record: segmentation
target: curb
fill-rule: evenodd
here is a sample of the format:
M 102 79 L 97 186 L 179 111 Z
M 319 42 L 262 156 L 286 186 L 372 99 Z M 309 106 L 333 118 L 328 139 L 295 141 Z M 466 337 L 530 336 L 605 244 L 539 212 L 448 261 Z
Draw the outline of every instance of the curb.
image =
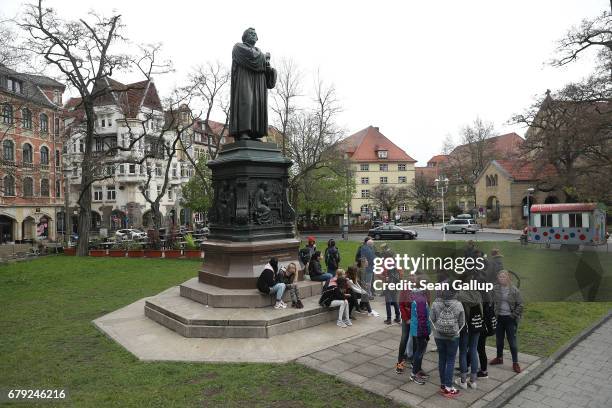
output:
M 484 408 L 499 408 L 504 406 L 525 387 L 538 378 L 570 351 L 579 343 L 591 334 L 598 328 L 612 318 L 612 309 L 606 315 L 576 336 L 556 352 L 545 360 L 532 371 L 504 391 L 492 401 L 485 405 Z

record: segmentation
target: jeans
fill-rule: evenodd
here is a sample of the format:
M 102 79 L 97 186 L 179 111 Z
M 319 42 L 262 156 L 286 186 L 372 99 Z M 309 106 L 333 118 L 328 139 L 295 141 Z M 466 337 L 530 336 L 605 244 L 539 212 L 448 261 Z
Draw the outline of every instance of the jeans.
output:
M 398 319 L 400 318 L 400 314 L 399 307 L 398 303 L 395 301 L 391 302 L 385 302 L 385 304 L 387 319 L 390 320 L 391 318 L 391 305 L 393 305 L 395 313 L 395 317 Z
M 291 296 L 291 301 L 295 303 L 299 300 L 299 290 L 296 284 L 286 284 L 286 290 L 289 290 L 290 298 Z
M 404 360 L 406 356 L 407 352 L 407 348 L 410 336 L 410 322 L 402 321 L 401 325 L 402 329 L 402 332 L 399 346 L 398 357 L 398 363 Z M 412 357 L 412 350 L 410 350 L 410 357 L 406 358 L 409 359 Z
M 349 312 L 349 316 L 351 315 L 353 310 L 357 305 L 357 299 L 354 292 L 352 292 L 351 297 L 348 298 Z
M 477 347 L 480 333 L 468 333 L 467 330 L 463 330 L 460 335 L 459 352 L 459 359 L 461 376 L 461 380 L 465 382 L 468 371 L 468 356 L 470 359 L 470 372 L 472 381 L 476 381 L 476 376 L 478 369 L 478 362 Z
M 413 355 L 413 363 L 412 374 L 416 374 L 422 371 L 422 362 L 425 352 L 427 344 L 427 336 L 418 336 L 413 338 L 413 340 L 416 345 L 416 349 Z
M 372 311 L 367 295 L 363 295 L 359 304 L 359 306 L 363 311 L 364 307 L 370 314 Z
M 373 270 L 369 270 L 369 268 L 365 270 L 365 279 L 364 284 L 365 282 L 365 289 L 370 297 L 373 295 L 373 277 L 374 275 Z
M 315 276 L 312 276 L 311 274 L 310 279 L 313 281 L 317 281 L 321 282 L 325 281 L 327 284 L 332 277 L 333 276 L 329 273 L 323 273 L 323 274 Z
M 276 284 L 270 288 L 270 293 L 271 295 L 276 294 L 276 298 L 277 302 L 282 300 L 282 299 L 286 286 L 284 283 L 278 283 Z
M 486 342 L 487 336 L 484 335 L 484 333 L 481 333 L 478 340 L 478 348 L 477 346 L 478 355 L 480 363 L 480 370 L 486 373 L 488 365 L 486 350 Z
M 330 303 L 330 307 L 340 306 L 339 307 L 338 321 L 347 320 L 349 320 L 349 312 L 348 301 L 346 300 L 334 300 Z
M 504 340 L 505 336 L 508 340 L 513 363 L 518 363 L 518 351 L 516 335 L 517 331 L 517 323 L 515 319 L 510 316 L 505 316 L 499 315 L 497 319 L 496 336 L 497 358 L 503 358 Z
M 453 375 L 455 359 L 458 347 L 459 338 L 447 339 L 434 338 L 438 349 L 438 366 L 441 385 L 448 387 L 452 387 L 453 381 Z
M 327 273 L 331 275 L 333 277 L 335 277 L 336 276 L 337 268 L 336 269 L 328 268 L 327 271 Z

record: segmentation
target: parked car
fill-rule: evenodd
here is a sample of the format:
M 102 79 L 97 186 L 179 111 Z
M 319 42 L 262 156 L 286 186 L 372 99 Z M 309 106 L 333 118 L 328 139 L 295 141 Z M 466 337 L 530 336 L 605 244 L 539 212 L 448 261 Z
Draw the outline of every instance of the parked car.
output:
M 119 239 L 146 239 L 148 235 L 144 232 L 137 229 L 120 229 L 115 232 L 115 236 Z
M 372 237 L 377 240 L 382 239 L 407 239 L 409 240 L 416 239 L 418 235 L 416 231 L 412 230 L 406 229 L 402 227 L 390 224 L 386 224 L 369 230 L 368 235 Z
M 474 234 L 481 228 L 476 221 L 472 219 L 453 219 L 445 224 L 442 228 L 446 233 L 455 233 L 460 232 L 466 234 L 469 232 Z
M 208 236 L 210 232 L 209 228 L 207 227 L 202 227 L 197 229 L 196 230 L 196 234 L 201 234 L 205 236 Z

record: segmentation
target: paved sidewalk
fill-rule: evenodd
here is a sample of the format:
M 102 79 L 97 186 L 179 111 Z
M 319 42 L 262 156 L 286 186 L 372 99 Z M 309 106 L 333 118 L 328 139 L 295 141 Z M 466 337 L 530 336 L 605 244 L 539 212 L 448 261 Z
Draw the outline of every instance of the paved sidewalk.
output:
M 612 356 L 610 351 L 612 347 L 612 318 L 605 323 L 578 344 L 530 385 L 525 388 L 505 405 L 511 408 L 552 407 L 556 408 L 573 407 L 604 408 L 612 407 Z
M 409 369 L 402 375 L 395 374 L 395 368 L 401 331 L 398 324 L 375 332 L 328 348 L 297 359 L 297 362 L 317 370 L 336 376 L 342 380 L 383 396 L 390 398 L 399 403 L 416 407 L 440 407 L 447 408 L 482 407 L 495 398 L 504 390 L 526 375 L 542 361 L 534 356 L 519 354 L 519 359 L 524 370 L 521 374 L 517 375 L 512 371 L 510 363 L 489 368 L 489 378 L 479 380 L 477 390 L 461 390 L 461 394 L 452 400 L 439 395 L 439 377 L 437 367 L 437 354 L 433 337 L 429 342 L 428 349 L 423 362 L 423 369 L 430 374 L 430 380 L 424 385 L 418 385 L 409 381 Z M 495 353 L 492 348 L 488 348 L 488 355 L 493 357 Z M 511 361 L 508 354 L 504 360 Z

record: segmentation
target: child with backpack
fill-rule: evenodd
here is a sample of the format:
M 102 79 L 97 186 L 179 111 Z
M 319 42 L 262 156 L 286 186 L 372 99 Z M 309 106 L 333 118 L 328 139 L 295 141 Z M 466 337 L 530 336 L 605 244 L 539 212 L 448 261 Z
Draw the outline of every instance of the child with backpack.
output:
M 478 358 L 477 347 L 480 334 L 483 329 L 483 320 L 482 297 L 479 291 L 472 290 L 461 290 L 457 296 L 457 300 L 461 302 L 465 313 L 466 324 L 460 332 L 459 348 L 460 378 L 456 379 L 456 384 L 463 389 L 471 388 L 476 390 L 477 386 Z M 469 381 L 467 380 L 468 370 L 468 364 L 470 369 L 470 377 Z
M 456 354 L 458 348 L 460 332 L 465 324 L 465 316 L 463 308 L 460 302 L 456 300 L 456 292 L 451 289 L 444 291 L 440 291 L 432 304 L 430 314 L 430 319 L 432 326 L 432 331 L 438 350 L 438 367 L 440 379 L 440 392 L 443 396 L 450 397 L 454 397 L 460 393 L 453 385 L 453 374 Z
M 328 245 L 325 251 L 324 256 L 324 260 L 327 267 L 327 272 L 333 276 L 335 276 L 339 266 L 340 262 L 340 254 L 336 246 L 335 240 L 331 239 L 328 241 Z
M 417 384 L 423 385 L 429 377 L 422 369 L 422 362 L 426 349 L 430 334 L 429 309 L 428 300 L 425 291 L 419 290 L 414 290 L 412 294 L 410 325 L 410 334 L 413 340 L 415 347 L 413 355 L 413 360 L 412 371 L 410 379 Z

